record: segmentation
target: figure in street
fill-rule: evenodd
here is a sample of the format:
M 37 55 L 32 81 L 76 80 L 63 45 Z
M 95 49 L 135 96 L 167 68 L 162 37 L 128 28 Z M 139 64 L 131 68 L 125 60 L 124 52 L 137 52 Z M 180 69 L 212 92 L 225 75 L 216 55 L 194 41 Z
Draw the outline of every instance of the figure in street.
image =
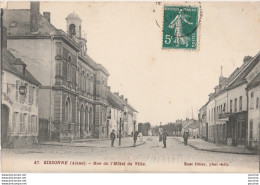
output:
M 166 140 L 168 135 L 166 131 L 163 131 L 162 138 L 164 147 L 162 148 L 166 148 Z
M 136 131 L 135 130 L 133 139 L 134 141 L 134 146 L 136 146 L 137 136 L 138 138 L 138 132 Z
M 114 147 L 115 134 L 115 130 L 112 130 L 112 132 L 110 134 L 111 143 L 111 147 Z
M 186 146 L 188 141 L 189 135 L 189 131 L 184 131 L 183 137 L 184 139 L 184 143 Z

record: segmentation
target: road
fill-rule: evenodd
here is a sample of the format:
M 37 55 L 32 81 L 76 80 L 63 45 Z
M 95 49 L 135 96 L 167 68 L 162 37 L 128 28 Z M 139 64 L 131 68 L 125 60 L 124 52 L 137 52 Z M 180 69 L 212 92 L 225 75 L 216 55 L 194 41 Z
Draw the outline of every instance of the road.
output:
M 184 144 L 170 137 L 167 140 L 167 148 L 163 148 L 157 137 L 152 137 L 151 139 L 145 138 L 146 143 L 137 147 L 121 148 L 87 147 L 57 146 L 35 145 L 29 148 L 15 149 L 2 149 L 2 171 L 19 172 L 86 172 L 90 171 L 101 172 L 236 172 L 255 173 L 259 171 L 259 156 L 255 155 L 247 155 L 210 152 L 197 150 L 189 146 L 184 146 Z M 57 164 L 62 162 L 67 161 L 67 164 Z M 108 143 L 110 141 L 103 141 Z

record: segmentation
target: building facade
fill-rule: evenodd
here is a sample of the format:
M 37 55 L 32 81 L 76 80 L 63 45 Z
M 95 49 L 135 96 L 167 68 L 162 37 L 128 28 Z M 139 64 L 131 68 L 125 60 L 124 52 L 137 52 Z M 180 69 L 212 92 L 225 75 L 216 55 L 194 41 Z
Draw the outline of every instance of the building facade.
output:
M 10 51 L 5 48 L 6 41 L 2 49 L 2 75 L 1 73 L 2 81 L 2 87 L 1 124 L 1 141 L 2 147 L 7 147 L 12 148 L 21 147 L 39 142 L 38 141 L 39 118 L 38 113 L 38 96 L 39 88 L 40 84 L 27 69 L 26 64 L 20 59 L 15 57 Z
M 50 12 L 44 12 L 42 16 L 39 11 L 39 2 L 31 2 L 31 9 L 19 10 L 8 10 L 4 11 L 3 16 L 4 24 L 7 28 L 8 47 L 15 56 L 21 56 L 34 76 L 40 81 L 42 85 L 39 91 L 39 127 L 39 140 L 61 140 L 84 139 L 90 137 L 100 138 L 108 136 L 107 117 L 107 110 L 108 105 L 107 98 L 107 82 L 109 73 L 101 64 L 97 64 L 92 58 L 87 55 L 86 40 L 81 37 L 81 20 L 77 14 L 73 13 L 68 15 L 66 19 L 67 25 L 67 33 L 54 27 L 50 22 Z M 30 25 L 25 28 L 24 25 Z
M 40 2 L 30 2 L 30 9 L 16 10 L 5 10 L 3 13 L 3 22 L 7 29 L 7 46 L 15 57 L 21 57 L 26 64 L 31 72 L 39 81 L 42 85 L 39 90 L 39 140 L 44 140 L 67 141 L 78 139 L 97 138 L 103 138 L 108 137 L 110 130 L 108 116 L 110 106 L 108 100 L 108 96 L 109 90 L 107 86 L 109 74 L 106 68 L 92 59 L 87 53 L 87 40 L 82 37 L 81 30 L 82 21 L 78 15 L 73 12 L 66 17 L 67 29 L 66 33 L 52 25 L 50 12 L 43 12 L 43 16 L 39 11 L 40 7 Z
M 209 126 L 208 131 L 208 137 L 209 141 L 217 143 L 232 145 L 236 146 L 239 145 L 248 147 L 250 145 L 249 141 L 250 129 L 257 127 L 252 123 L 250 128 L 249 121 L 249 117 L 256 115 L 248 107 L 250 97 L 248 85 L 256 78 L 260 71 L 259 53 L 254 57 L 245 57 L 244 61 L 240 68 L 237 68 L 228 78 L 224 78 L 221 73 L 219 81 L 219 85 L 215 87 L 215 92 L 209 95 L 209 101 L 207 104 L 207 122 Z M 254 137 L 255 139 L 253 143 L 257 143 L 258 139 L 259 133 L 250 131 L 253 138 L 253 133 L 255 133 Z

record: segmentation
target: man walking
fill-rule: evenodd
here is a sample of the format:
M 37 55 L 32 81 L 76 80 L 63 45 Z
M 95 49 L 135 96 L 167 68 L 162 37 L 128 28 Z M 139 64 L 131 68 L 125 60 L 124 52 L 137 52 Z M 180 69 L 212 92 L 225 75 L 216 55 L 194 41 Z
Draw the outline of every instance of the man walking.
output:
M 164 147 L 162 148 L 166 148 L 166 140 L 168 135 L 166 131 L 163 131 L 162 137 L 163 141 L 163 143 Z
M 134 141 L 134 146 L 136 146 L 137 136 L 138 138 L 138 132 L 136 131 L 135 130 L 133 139 Z
M 184 139 L 184 143 L 186 146 L 188 141 L 189 135 L 189 131 L 184 131 L 183 137 Z
M 110 133 L 111 145 L 111 147 L 115 147 L 113 146 L 114 144 L 115 136 L 115 132 L 114 134 L 115 130 L 111 130 L 113 131 Z

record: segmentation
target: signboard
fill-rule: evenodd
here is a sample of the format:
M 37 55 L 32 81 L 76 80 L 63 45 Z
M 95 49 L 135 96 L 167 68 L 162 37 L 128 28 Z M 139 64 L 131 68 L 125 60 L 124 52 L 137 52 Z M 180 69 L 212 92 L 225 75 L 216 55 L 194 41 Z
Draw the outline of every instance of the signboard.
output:
M 26 86 L 20 86 L 19 89 L 19 93 L 22 95 L 26 95 L 27 91 L 27 90 Z

